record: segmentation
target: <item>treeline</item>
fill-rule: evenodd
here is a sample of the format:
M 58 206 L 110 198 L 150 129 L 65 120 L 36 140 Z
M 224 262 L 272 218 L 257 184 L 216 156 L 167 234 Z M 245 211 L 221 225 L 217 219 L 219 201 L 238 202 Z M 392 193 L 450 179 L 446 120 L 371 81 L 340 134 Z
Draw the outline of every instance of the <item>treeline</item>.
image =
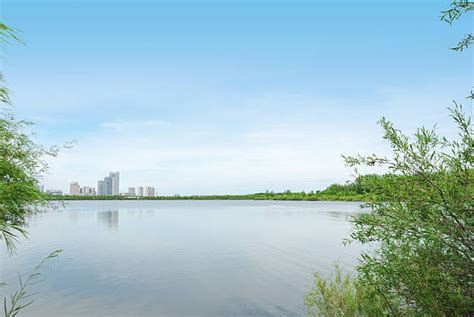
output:
M 77 196 L 73 195 L 55 196 L 48 195 L 46 199 L 53 200 L 275 200 L 298 201 L 363 201 L 368 192 L 367 186 L 364 185 L 373 178 L 382 176 L 370 175 L 357 177 L 353 182 L 348 182 L 344 184 L 333 184 L 321 191 L 320 190 L 307 192 L 292 192 L 288 190 L 284 192 L 276 193 L 272 191 L 267 191 L 263 193 L 259 193 L 236 195 L 188 195 L 184 196 L 180 195 L 166 196 L 140 197 L 116 195 L 104 196 Z

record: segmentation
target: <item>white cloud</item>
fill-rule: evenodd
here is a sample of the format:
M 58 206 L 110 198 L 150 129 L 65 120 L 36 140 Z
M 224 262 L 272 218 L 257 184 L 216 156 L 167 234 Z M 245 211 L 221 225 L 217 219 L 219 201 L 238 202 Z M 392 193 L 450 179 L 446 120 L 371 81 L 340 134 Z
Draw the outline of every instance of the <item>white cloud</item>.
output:
M 340 154 L 362 152 L 368 148 L 374 148 L 374 142 L 367 130 L 349 131 L 338 126 L 329 127 L 309 119 L 303 122 L 299 119 L 294 122 L 288 120 L 283 124 L 270 124 L 266 126 L 253 126 L 231 133 L 211 128 L 207 123 L 175 126 L 158 120 L 103 123 L 96 135 L 83 139 L 71 150 L 65 152 L 51 163 L 51 173 L 46 179 L 46 183 L 53 187 L 65 188 L 70 181 L 77 180 L 84 184 L 93 185 L 110 170 L 119 170 L 122 174 L 122 190 L 129 186 L 150 185 L 157 187 L 158 191 L 165 194 L 218 193 L 237 193 L 269 190 L 314 190 L 334 181 L 343 181 L 350 178 L 351 170 L 345 167 Z M 240 122 L 234 122 L 235 126 L 240 126 Z
M 145 120 L 117 120 L 98 123 L 95 129 L 87 130 L 88 134 L 77 137 L 79 143 L 71 150 L 67 151 L 52 161 L 50 174 L 45 179 L 46 186 L 67 189 L 69 182 L 77 180 L 82 184 L 95 185 L 97 180 L 112 170 L 121 170 L 122 191 L 129 186 L 150 185 L 156 187 L 160 194 L 241 193 L 269 190 L 309 190 L 320 189 L 333 182 L 342 182 L 351 178 L 353 171 L 344 165 L 341 154 L 384 154 L 388 152 L 388 146 L 381 138 L 382 131 L 375 121 L 383 115 L 394 118 L 396 126 L 404 130 L 413 126 L 429 125 L 434 122 L 432 117 L 423 115 L 444 110 L 444 101 L 429 93 L 417 95 L 411 98 L 407 93 L 401 97 L 392 90 L 382 92 L 373 99 L 362 100 L 328 99 L 292 94 L 268 94 L 234 103 L 230 106 L 206 106 L 204 111 L 180 114 L 172 120 L 161 120 L 160 111 L 148 112 Z M 411 109 L 411 113 L 415 113 L 406 124 L 404 109 Z M 381 107 L 373 107 L 374 102 Z

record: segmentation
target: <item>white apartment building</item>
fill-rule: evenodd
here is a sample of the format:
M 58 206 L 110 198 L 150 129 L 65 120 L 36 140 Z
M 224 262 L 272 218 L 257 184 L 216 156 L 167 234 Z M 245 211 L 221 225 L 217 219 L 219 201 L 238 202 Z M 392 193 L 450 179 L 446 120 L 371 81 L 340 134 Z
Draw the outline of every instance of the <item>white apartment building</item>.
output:
M 94 187 L 85 186 L 81 188 L 80 193 L 82 195 L 91 196 L 96 195 L 96 191 Z
M 118 172 L 110 172 L 109 177 L 111 178 L 112 182 L 112 190 L 111 194 L 114 195 L 118 195 L 120 194 L 119 187 L 119 183 L 120 173 Z
M 155 195 L 155 188 L 153 187 L 147 187 L 149 186 L 145 187 L 145 196 L 148 197 L 154 197 Z
M 72 182 L 70 185 L 70 192 L 69 190 L 70 195 L 80 195 L 81 193 L 81 188 L 78 182 Z

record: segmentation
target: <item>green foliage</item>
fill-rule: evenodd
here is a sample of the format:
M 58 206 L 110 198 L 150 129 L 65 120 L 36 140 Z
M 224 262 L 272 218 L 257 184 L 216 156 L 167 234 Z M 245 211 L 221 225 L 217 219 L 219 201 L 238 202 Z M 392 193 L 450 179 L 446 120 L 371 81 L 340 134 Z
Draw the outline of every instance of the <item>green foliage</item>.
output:
M 38 190 L 37 183 L 38 177 L 44 172 L 47 167 L 46 162 L 42 159 L 48 155 L 56 155 L 57 148 L 46 148 L 39 145 L 33 141 L 31 135 L 23 131 L 30 125 L 26 122 L 16 120 L 10 113 L 2 112 L 0 115 L 0 235 L 4 240 L 10 253 L 13 249 L 15 240 L 19 235 L 26 235 L 26 218 L 33 213 L 39 210 L 40 207 L 45 205 L 46 201 L 42 193 Z
M 291 192 L 289 189 L 284 192 L 278 193 L 267 191 L 264 193 L 242 194 L 238 195 L 191 195 L 187 196 L 183 195 L 145 197 L 114 195 L 98 195 L 94 196 L 80 195 L 68 195 L 62 196 L 46 195 L 47 200 L 55 200 L 59 199 L 64 200 L 281 200 L 304 201 L 363 201 L 368 190 L 363 184 L 367 178 L 380 177 L 376 175 L 358 176 L 354 182 L 348 182 L 344 185 L 336 184 L 331 185 L 323 191 L 299 192 Z
M 466 0 L 453 0 L 448 10 L 442 12 L 441 20 L 451 24 L 458 20 L 463 14 L 468 13 L 474 10 L 474 2 Z M 465 35 L 465 36 L 456 46 L 451 49 L 457 51 L 462 51 L 470 46 L 474 42 L 474 38 L 471 33 Z
M 439 136 L 434 129 L 419 128 L 412 139 L 398 131 L 389 121 L 382 119 L 380 123 L 384 130 L 384 139 L 391 144 L 393 156 L 389 158 L 372 155 L 368 157 L 346 157 L 346 161 L 351 167 L 381 165 L 390 171 L 385 176 L 361 178 L 361 186 L 366 189 L 365 202 L 371 212 L 359 216 L 353 220 L 354 228 L 350 238 L 363 244 L 377 244 L 375 251 L 363 253 L 357 268 L 358 276 L 351 281 L 334 276 L 327 281 L 317 277 L 315 291 L 309 294 L 306 301 L 311 313 L 323 307 L 318 313 L 328 316 L 371 316 L 373 313 L 353 308 L 366 305 L 364 294 L 370 293 L 372 297 L 383 304 L 383 314 L 406 316 L 465 316 L 474 314 L 474 240 L 473 236 L 474 222 L 474 141 L 471 121 L 462 111 L 461 107 L 456 105 L 450 112 L 459 129 L 459 138 L 453 141 Z
M 446 22 L 450 24 L 454 23 L 456 21 L 464 14 L 474 10 L 474 2 L 467 0 L 453 0 L 450 6 L 447 10 L 441 12 L 441 20 Z
M 33 133 L 28 132 L 32 123 L 16 119 L 9 108 L 10 104 L 9 90 L 0 84 L 0 239 L 3 239 L 9 252 L 13 252 L 16 239 L 21 235 L 26 235 L 27 226 L 26 221 L 27 217 L 36 212 L 46 205 L 48 200 L 39 190 L 37 184 L 39 178 L 48 168 L 45 157 L 57 155 L 58 147 L 45 147 L 35 142 Z M 4 46 L 12 40 L 19 41 L 16 31 L 0 22 L 0 46 Z M 3 76 L 0 72 L 0 83 Z
M 331 316 L 361 316 L 384 315 L 407 316 L 474 316 L 474 310 L 474 143 L 471 119 L 464 114 L 461 106 L 455 105 L 450 114 L 458 127 L 458 140 L 450 140 L 437 134 L 435 129 L 418 129 L 412 139 L 403 134 L 384 118 L 379 122 L 384 130 L 384 139 L 391 144 L 393 156 L 389 158 L 374 155 L 366 157 L 346 157 L 346 163 L 352 167 L 381 165 L 390 171 L 387 175 L 361 179 L 363 188 L 368 189 L 365 196 L 366 206 L 372 211 L 353 219 L 354 229 L 351 236 L 354 241 L 377 246 L 374 251 L 362 254 L 357 268 L 358 274 L 353 280 L 344 279 L 342 283 L 337 275 L 326 280 L 318 276 L 315 281 L 316 285 L 306 302 L 310 313 Z M 466 0 L 454 0 L 448 10 L 443 12 L 441 19 L 449 23 L 456 21 L 465 13 L 474 10 L 474 3 Z M 359 292 L 363 294 L 370 293 L 375 301 L 381 305 L 382 310 L 377 313 L 354 309 L 356 302 L 362 307 L 371 307 L 364 296 L 353 296 Z M 453 50 L 461 51 L 469 47 L 474 38 L 469 33 Z M 332 296 L 322 296 L 323 292 Z
M 363 243 L 376 242 L 380 244 L 375 254 L 364 254 L 358 270 L 360 279 L 368 285 L 374 285 L 380 294 L 385 294 L 387 303 L 394 314 L 404 314 L 409 313 L 431 315 L 465 315 L 473 312 L 474 242 L 473 238 L 474 216 L 474 142 L 471 121 L 462 112 L 461 107 L 456 106 L 450 114 L 459 127 L 459 140 L 451 140 L 438 136 L 435 130 L 419 129 L 412 140 L 394 128 L 392 124 L 384 119 L 380 122 L 385 131 L 384 138 L 392 144 L 393 158 L 367 157 L 346 158 L 350 166 L 365 165 L 369 162 L 375 162 L 388 168 L 393 173 L 382 178 L 375 178 L 366 184 L 370 190 L 367 199 L 367 206 L 373 211 L 354 220 L 355 228 L 351 238 Z
M 309 309 L 308 311 L 310 315 L 318 315 L 339 317 L 354 316 L 381 316 L 389 314 L 387 308 L 382 297 L 371 289 L 364 286 L 358 280 L 353 278 L 348 274 L 344 275 L 340 267 L 336 266 L 335 272 L 330 275 L 328 279 L 317 273 L 314 274 L 314 287 L 305 297 L 304 301 Z
M 13 317 L 17 316 L 20 311 L 33 303 L 33 301 L 31 298 L 34 294 L 29 292 L 29 288 L 39 282 L 39 278 L 41 277 L 40 269 L 47 261 L 57 257 L 63 251 L 59 249 L 51 253 L 38 264 L 28 276 L 24 281 L 21 276 L 18 277 L 19 281 L 19 289 L 8 297 L 4 297 L 4 305 L 3 305 L 5 317 Z
M 464 38 L 460 41 L 458 43 L 455 47 L 451 48 L 452 50 L 461 52 L 462 51 L 466 49 L 473 43 L 474 43 L 474 36 L 471 34 L 466 34 Z
M 68 195 L 62 196 L 48 195 L 45 198 L 52 201 L 60 199 L 61 201 L 66 200 L 274 200 L 297 201 L 363 201 L 366 194 L 359 194 L 349 191 L 327 193 L 324 191 L 315 193 L 298 192 L 268 193 L 260 193 L 236 195 L 197 195 L 183 196 L 179 195 L 169 196 L 140 197 L 118 196 L 111 195 L 105 196 L 86 196 Z
M 47 148 L 40 145 L 33 140 L 33 135 L 27 132 L 31 123 L 15 119 L 8 107 L 10 103 L 9 92 L 6 87 L 0 86 L 0 213 L 0 239 L 3 239 L 10 254 L 13 252 L 18 235 L 27 235 L 27 217 L 40 210 L 48 201 L 38 188 L 37 180 L 47 168 L 44 157 L 56 155 L 58 150 L 56 147 Z M 4 317 L 12 317 L 17 316 L 19 312 L 33 302 L 31 298 L 34 294 L 29 293 L 29 288 L 37 282 L 40 275 L 40 268 L 46 261 L 58 256 L 61 250 L 56 250 L 44 259 L 40 264 L 36 266 L 31 274 L 24 280 L 19 276 L 19 290 L 4 299 Z M 5 45 L 11 40 L 19 41 L 14 30 L 0 22 L 0 45 Z M 4 75 L 0 73 L 0 83 Z M 5 283 L 0 283 L 0 287 L 5 286 Z
M 14 30 L 8 26 L 2 23 L 0 23 L 0 47 L 4 47 L 7 44 L 12 40 L 19 42 L 21 42 L 20 38 L 17 36 L 15 30 Z M 2 86 L 0 86 L 0 104 L 9 104 L 10 100 L 9 96 L 9 92 L 7 88 Z M 4 74 L 0 73 L 0 82 L 3 81 L 3 75 Z
M 347 182 L 344 184 L 333 184 L 321 192 L 321 194 L 345 196 L 349 196 L 364 195 L 368 193 L 369 189 L 364 184 L 368 181 L 366 180 L 373 178 L 381 176 L 376 175 L 365 175 L 363 176 L 359 176 L 352 182 Z

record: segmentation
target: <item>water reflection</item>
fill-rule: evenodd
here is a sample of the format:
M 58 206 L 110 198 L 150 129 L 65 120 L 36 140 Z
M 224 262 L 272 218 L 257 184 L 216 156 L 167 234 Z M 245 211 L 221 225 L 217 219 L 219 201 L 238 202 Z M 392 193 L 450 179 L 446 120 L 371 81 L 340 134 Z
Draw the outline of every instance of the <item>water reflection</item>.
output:
M 351 213 L 335 211 L 328 211 L 327 214 L 330 218 L 345 220 L 351 220 L 355 218 L 361 214 L 359 213 Z
M 98 223 L 100 223 L 105 224 L 108 228 L 113 229 L 118 229 L 119 214 L 118 210 L 112 210 L 108 211 L 105 211 L 97 212 L 97 219 Z
M 349 238 L 351 225 L 345 220 L 347 216 L 360 213 L 359 203 L 323 202 L 223 201 L 71 201 L 62 213 L 52 212 L 39 215 L 30 224 L 30 239 L 19 244 L 16 256 L 12 258 L 0 249 L 0 281 L 15 281 L 18 272 L 28 273 L 40 260 L 54 248 L 61 248 L 65 251 L 56 262 L 42 268 L 45 279 L 31 290 L 42 295 L 35 297 L 35 304 L 25 310 L 25 316 L 33 317 L 80 316 L 96 317 L 139 316 L 305 316 L 307 311 L 302 298 L 312 285 L 312 275 L 315 270 L 325 275 L 332 271 L 335 261 L 349 271 L 356 263 L 361 247 L 357 244 L 343 245 L 343 239 Z M 17 290 L 1 288 L 2 292 L 9 293 Z
M 127 213 L 132 216 L 141 218 L 142 217 L 149 217 L 154 215 L 155 211 L 154 209 L 129 209 L 128 208 Z

